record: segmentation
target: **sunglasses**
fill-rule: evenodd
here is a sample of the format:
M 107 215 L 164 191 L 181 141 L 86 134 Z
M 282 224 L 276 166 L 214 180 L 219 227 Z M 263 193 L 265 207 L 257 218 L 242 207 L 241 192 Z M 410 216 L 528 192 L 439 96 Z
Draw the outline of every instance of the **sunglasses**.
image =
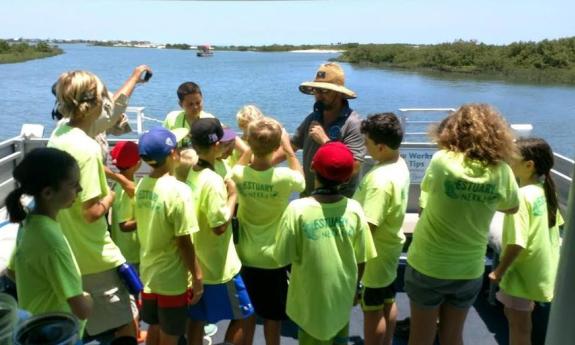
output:
M 330 91 L 332 90 L 317 88 L 312 89 L 313 93 L 316 94 L 320 94 L 325 95 L 333 91 Z

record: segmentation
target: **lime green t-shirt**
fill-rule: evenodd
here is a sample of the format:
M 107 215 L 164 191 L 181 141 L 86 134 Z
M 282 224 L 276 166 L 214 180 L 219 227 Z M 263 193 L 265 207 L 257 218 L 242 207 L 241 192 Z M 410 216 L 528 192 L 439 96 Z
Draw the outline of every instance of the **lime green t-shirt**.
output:
M 237 165 L 232 170 L 232 179 L 236 184 L 238 192 L 238 218 L 240 226 L 239 241 L 236 247 L 243 265 L 267 269 L 272 269 L 281 267 L 274 259 L 272 250 L 279 227 L 280 218 L 288 204 L 290 195 L 294 192 L 302 192 L 305 187 L 305 180 L 302 174 L 288 168 L 281 167 L 268 169 L 264 171 L 257 171 L 248 166 Z
M 141 278 L 144 285 L 144 292 L 166 295 L 179 295 L 185 293 L 188 287 L 188 270 L 177 247 L 176 238 L 180 236 L 189 236 L 198 231 L 198 226 L 194 211 L 194 206 L 189 187 L 172 176 L 165 175 L 160 178 L 143 177 L 137 185 L 135 195 L 135 215 L 138 226 L 137 231 L 140 242 L 140 268 Z
M 376 256 L 376 252 L 364 213 L 357 201 L 346 198 L 334 203 L 321 203 L 310 197 L 293 201 L 289 204 L 280 221 L 281 230 L 277 234 L 274 256 L 281 267 L 292 263 L 290 282 L 288 290 L 286 313 L 297 325 L 310 335 L 321 340 L 331 339 L 348 323 L 356 290 L 357 274 L 357 264 L 364 262 Z
M 135 219 L 134 206 L 134 199 L 129 197 L 129 196 L 119 184 L 114 185 L 115 199 L 112 206 L 111 229 L 111 235 L 113 240 L 120 249 L 122 253 L 128 262 L 134 264 L 139 264 L 139 257 L 140 245 L 136 230 L 128 232 L 121 231 L 119 224 L 128 221 Z
M 163 122 L 163 126 L 168 129 L 171 130 L 182 128 L 190 129 L 190 125 L 186 119 L 185 115 L 185 111 L 182 110 L 178 111 L 173 111 L 167 114 L 165 119 Z M 189 137 L 178 142 L 178 147 L 186 147 L 192 144 Z M 199 118 L 216 118 L 213 115 L 202 110 L 199 115 Z
M 232 237 L 231 225 L 222 235 L 215 234 L 212 229 L 227 222 L 231 216 L 227 203 L 227 190 L 223 179 L 215 172 L 207 168 L 196 172 L 192 167 L 189 172 L 187 183 L 191 188 L 200 230 L 193 235 L 197 256 L 203 273 L 204 283 L 209 284 L 220 284 L 230 280 L 241 270 L 241 264 L 236 252 Z
M 353 198 L 362 205 L 368 222 L 377 228 L 371 233 L 379 256 L 366 262 L 365 272 L 362 281 L 366 287 L 375 288 L 385 287 L 391 284 L 396 277 L 399 260 L 405 240 L 402 230 L 402 226 L 407 206 L 408 193 L 410 180 L 409 171 L 404 160 L 400 157 L 396 162 L 376 165 L 363 177 Z
M 512 215 L 504 215 L 502 248 L 509 244 L 520 245 L 523 249 L 502 278 L 500 286 L 509 295 L 541 302 L 547 302 L 552 301 L 559 258 L 560 241 L 559 226 L 563 224 L 563 220 L 557 211 L 557 223 L 553 228 L 549 228 L 547 206 L 544 189 L 541 185 L 528 185 L 520 188 L 520 204 L 519 211 Z
M 214 169 L 217 174 L 224 179 L 229 178 L 230 178 L 231 174 L 231 167 L 227 162 L 226 160 L 216 159 L 214 165 Z
M 46 216 L 32 214 L 27 217 L 21 232 L 21 238 L 14 253 L 14 269 L 16 273 L 17 292 L 20 306 L 34 315 L 55 312 L 61 312 L 72 313 L 67 300 L 72 297 L 82 295 L 83 291 L 80 271 L 68 242 L 62 232 L 60 225 L 52 219 Z
M 97 142 L 80 129 L 63 124 L 55 129 L 48 143 L 48 147 L 56 148 L 67 152 L 75 158 L 80 168 L 80 183 L 82 190 L 71 207 L 60 211 L 58 215 L 58 220 L 75 256 L 82 275 L 98 273 L 113 269 L 126 261 L 118 247 L 114 244 L 108 231 L 105 216 L 89 224 L 83 216 L 83 203 L 94 198 L 101 198 L 108 194 L 108 188 L 102 160 L 102 154 L 101 149 Z
M 518 207 L 518 187 L 510 167 L 503 161 L 494 166 L 485 166 L 481 162 L 464 158 L 463 154 L 445 150 L 440 150 L 433 155 L 422 182 L 420 204 L 424 209 L 414 230 L 413 241 L 408 252 L 408 263 L 419 272 L 438 279 L 475 279 L 481 276 L 484 270 L 484 259 L 490 223 L 496 210 L 506 210 Z

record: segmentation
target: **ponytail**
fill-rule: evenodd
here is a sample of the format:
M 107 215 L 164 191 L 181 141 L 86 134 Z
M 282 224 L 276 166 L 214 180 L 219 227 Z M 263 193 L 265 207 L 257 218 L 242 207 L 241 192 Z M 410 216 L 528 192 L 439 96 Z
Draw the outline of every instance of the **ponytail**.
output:
M 557 219 L 558 201 L 556 193 L 556 189 L 555 184 L 549 172 L 545 174 L 544 189 L 547 203 L 548 223 L 549 228 L 553 228 L 556 225 Z
M 557 220 L 558 201 L 555 184 L 551 176 L 551 170 L 554 164 L 553 152 L 547 142 L 540 138 L 519 138 L 516 142 L 518 149 L 523 160 L 530 160 L 534 162 L 535 168 L 535 174 L 538 176 L 544 177 L 544 189 L 547 206 L 548 220 L 548 224 L 549 228 L 553 228 L 556 224 Z
M 37 148 L 28 153 L 21 162 L 17 165 L 13 171 L 13 176 L 19 186 L 6 197 L 5 202 L 9 216 L 10 222 L 20 222 L 26 218 L 27 213 L 20 200 L 23 194 L 29 195 L 37 199 L 45 188 L 50 187 L 58 189 L 61 181 L 69 178 L 72 168 L 78 169 L 75 159 L 69 153 L 53 148 Z
M 12 191 L 11 191 L 5 199 L 5 203 L 9 217 L 10 222 L 17 223 L 22 222 L 25 218 L 27 214 L 20 200 L 25 190 L 21 187 L 19 187 Z

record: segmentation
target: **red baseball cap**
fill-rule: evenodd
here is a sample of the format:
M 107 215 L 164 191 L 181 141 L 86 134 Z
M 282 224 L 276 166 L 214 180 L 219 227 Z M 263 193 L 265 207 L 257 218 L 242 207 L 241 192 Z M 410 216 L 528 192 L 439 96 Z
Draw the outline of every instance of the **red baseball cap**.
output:
M 136 165 L 140 159 L 138 147 L 136 143 L 129 141 L 122 141 L 117 143 L 111 151 L 110 154 L 113 160 L 113 164 L 119 169 L 123 170 L 128 169 Z
M 354 159 L 351 152 L 347 146 L 340 142 L 328 142 L 320 147 L 312 159 L 312 167 L 315 172 L 324 178 L 333 181 L 341 183 L 346 182 L 351 177 L 354 166 Z

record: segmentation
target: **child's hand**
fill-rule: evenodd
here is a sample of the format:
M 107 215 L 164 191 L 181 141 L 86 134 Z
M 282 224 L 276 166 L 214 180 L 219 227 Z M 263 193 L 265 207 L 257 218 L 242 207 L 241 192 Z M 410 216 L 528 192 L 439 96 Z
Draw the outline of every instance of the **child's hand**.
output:
M 196 279 L 194 278 L 192 282 L 192 294 L 191 298 L 188 303 L 189 305 L 193 305 L 197 303 L 201 298 L 203 294 L 203 283 L 202 279 Z
M 501 276 L 496 272 L 498 271 L 491 271 L 488 276 L 491 281 L 495 283 L 499 283 L 501 279 Z

